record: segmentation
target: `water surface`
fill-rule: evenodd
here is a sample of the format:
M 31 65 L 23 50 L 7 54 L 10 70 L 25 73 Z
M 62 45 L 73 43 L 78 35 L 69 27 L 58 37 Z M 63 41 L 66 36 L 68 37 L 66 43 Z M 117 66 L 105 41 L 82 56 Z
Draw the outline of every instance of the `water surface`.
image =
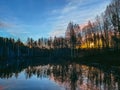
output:
M 89 65 L 85 65 L 74 63 L 70 63 L 72 64 L 53 64 L 41 65 L 23 64 L 18 64 L 10 65 L 6 64 L 4 65 L 2 64 L 0 68 L 0 90 L 120 90 L 120 67 L 118 66 L 106 66 L 98 64 Z

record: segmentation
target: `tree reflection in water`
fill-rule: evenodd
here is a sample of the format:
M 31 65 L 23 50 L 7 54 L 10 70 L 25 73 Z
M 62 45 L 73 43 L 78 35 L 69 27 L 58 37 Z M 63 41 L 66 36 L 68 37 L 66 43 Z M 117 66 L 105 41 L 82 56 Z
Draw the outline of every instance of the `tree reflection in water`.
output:
M 20 72 L 25 71 L 26 80 L 27 79 L 28 79 L 35 75 L 38 77 L 36 78 L 46 78 L 46 77 L 55 82 L 59 85 L 63 87 L 65 87 L 66 90 L 119 90 L 120 88 L 120 68 L 118 67 L 112 67 L 104 66 L 97 64 L 91 65 L 93 66 L 82 65 L 74 63 L 73 64 L 65 65 L 47 65 L 31 66 L 32 65 L 28 66 L 27 65 L 23 67 L 23 65 L 5 66 L 4 65 L 0 67 L 0 77 L 1 79 L 10 78 L 13 76 L 17 78 Z

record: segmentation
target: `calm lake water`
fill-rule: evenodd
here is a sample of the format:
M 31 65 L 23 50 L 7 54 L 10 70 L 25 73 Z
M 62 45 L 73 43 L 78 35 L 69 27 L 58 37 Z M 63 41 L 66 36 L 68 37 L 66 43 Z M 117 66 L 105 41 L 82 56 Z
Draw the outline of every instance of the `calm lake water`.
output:
M 88 65 L 84 65 L 75 63 L 69 64 L 53 64 L 41 65 L 23 64 L 19 64 L 17 63 L 13 65 L 5 64 L 1 64 L 0 67 L 0 90 L 120 90 L 120 67 L 118 66 L 107 66 L 96 64 Z

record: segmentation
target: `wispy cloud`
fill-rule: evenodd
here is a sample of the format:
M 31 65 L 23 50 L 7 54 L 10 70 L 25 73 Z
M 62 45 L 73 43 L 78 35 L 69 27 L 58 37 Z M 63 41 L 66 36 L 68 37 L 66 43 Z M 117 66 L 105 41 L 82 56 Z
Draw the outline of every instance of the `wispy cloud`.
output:
M 9 29 L 6 31 L 14 36 L 17 36 L 23 34 L 29 34 L 30 32 L 19 30 Z
M 13 25 L 9 23 L 4 22 L 0 22 L 0 28 L 11 28 Z
M 31 4 L 34 5 L 33 10 L 29 10 L 25 8 L 30 7 L 32 6 L 28 6 L 25 4 L 24 3 L 18 4 L 18 2 L 10 4 L 7 5 L 7 3 L 2 6 L 0 4 L 0 32 L 6 32 L 13 36 L 17 38 L 19 37 L 23 39 L 25 39 L 28 37 L 32 37 L 35 39 L 42 37 L 48 37 L 53 36 L 51 37 L 58 36 L 64 36 L 68 23 L 71 21 L 78 24 L 83 24 L 87 22 L 89 20 L 93 20 L 97 14 L 99 14 L 104 11 L 106 6 L 109 2 L 109 0 L 60 0 L 63 2 L 61 3 L 55 3 L 55 5 L 51 3 L 53 1 L 46 0 L 46 2 L 48 1 L 48 4 L 43 8 L 42 8 L 43 6 L 39 7 L 41 6 L 39 4 L 42 2 L 37 3 L 32 0 Z M 24 4 L 22 8 L 18 8 L 23 4 Z M 26 1 L 27 4 L 29 0 L 28 1 L 24 0 L 23 0 L 21 1 Z M 18 5 L 16 7 L 15 9 L 14 5 Z M 39 10 L 35 10 L 39 8 L 41 9 Z M 51 4 L 49 5 L 50 2 Z M 58 6 L 56 5 L 59 4 Z M 51 6 L 52 5 L 54 6 Z
M 26 28 L 25 27 L 30 27 L 29 25 L 21 24 L 18 20 L 15 19 L 13 19 L 13 21 L 9 20 L 8 18 L 4 18 L 0 21 L 0 35 L 2 35 L 4 37 L 5 36 L 6 37 L 6 35 L 9 35 L 7 37 L 21 38 L 23 41 L 25 38 L 24 37 L 29 36 L 30 32 L 26 30 Z M 11 19 L 12 19 L 12 18 Z M 22 38 L 21 37 L 22 37 Z M 24 39 L 23 38 L 24 38 Z
M 63 8 L 62 12 L 63 14 L 68 13 L 78 8 L 76 7 L 78 6 L 73 6 L 69 5 L 67 6 L 64 8 Z
M 59 36 L 63 36 L 64 34 L 64 29 L 62 30 L 58 29 L 60 30 L 56 30 L 54 31 L 49 33 L 50 36 L 51 34 L 51 37 Z
M 100 14 L 104 11 L 106 7 L 109 2 L 109 0 L 104 0 L 106 1 L 102 0 L 101 2 L 98 0 L 88 0 L 90 1 L 86 0 L 67 0 L 68 4 L 67 2 L 66 6 L 61 9 L 58 10 L 56 9 L 53 10 L 52 13 L 54 16 L 56 15 L 56 17 L 53 18 L 52 17 L 51 22 L 54 26 L 53 30 L 50 32 L 50 36 L 55 36 L 59 35 L 57 36 L 61 35 L 59 36 L 63 35 L 63 32 L 64 34 L 67 27 L 67 24 L 71 21 L 75 22 L 76 23 L 81 24 L 85 23 L 89 20 L 93 20 L 95 17 L 95 16 Z

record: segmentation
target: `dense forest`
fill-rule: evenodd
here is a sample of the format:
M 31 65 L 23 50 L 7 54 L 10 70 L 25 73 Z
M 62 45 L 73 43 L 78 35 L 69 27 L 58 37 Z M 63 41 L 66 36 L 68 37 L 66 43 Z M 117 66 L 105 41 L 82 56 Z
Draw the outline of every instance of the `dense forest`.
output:
M 70 22 L 67 27 L 66 34 L 65 32 L 65 37 L 59 37 L 55 36 L 54 38 L 40 38 L 37 40 L 33 40 L 32 38 L 28 38 L 25 44 L 20 39 L 16 40 L 15 40 L 12 38 L 6 38 L 0 37 L 0 60 L 6 59 L 9 58 L 18 58 L 27 57 L 25 58 L 32 57 L 74 57 L 80 57 L 84 55 L 85 54 L 91 54 L 91 52 L 95 54 L 99 52 L 110 51 L 115 51 L 119 52 L 120 46 L 120 1 L 118 0 L 112 0 L 110 4 L 106 7 L 106 9 L 101 15 L 97 15 L 94 21 L 88 21 L 88 23 L 82 27 L 81 28 L 79 24 L 75 24 L 72 22 Z

